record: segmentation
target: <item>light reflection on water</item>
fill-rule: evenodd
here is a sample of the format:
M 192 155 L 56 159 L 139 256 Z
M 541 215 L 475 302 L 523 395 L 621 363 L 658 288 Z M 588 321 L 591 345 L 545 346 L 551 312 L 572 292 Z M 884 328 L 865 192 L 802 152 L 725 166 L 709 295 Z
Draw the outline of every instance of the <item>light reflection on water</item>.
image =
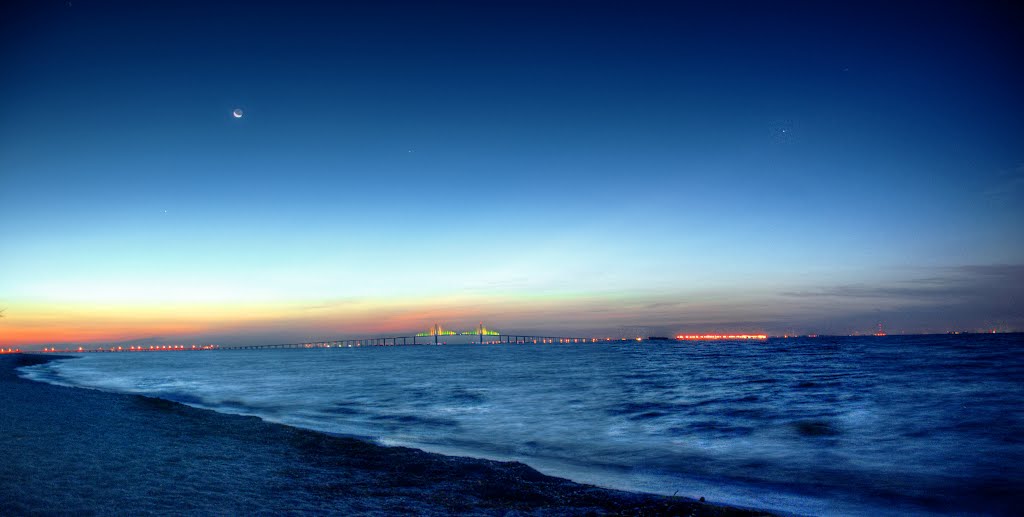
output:
M 440 452 L 523 461 L 545 472 L 608 486 L 690 496 L 799 513 L 873 513 L 879 510 L 907 512 L 979 510 L 979 494 L 999 508 L 1024 486 L 1021 396 L 1024 392 L 1024 340 L 1019 336 L 990 336 L 787 339 L 756 343 L 690 343 L 551 345 L 477 345 L 93 355 L 29 368 L 28 375 L 39 380 L 161 397 L 224 412 L 256 415 L 271 421 Z

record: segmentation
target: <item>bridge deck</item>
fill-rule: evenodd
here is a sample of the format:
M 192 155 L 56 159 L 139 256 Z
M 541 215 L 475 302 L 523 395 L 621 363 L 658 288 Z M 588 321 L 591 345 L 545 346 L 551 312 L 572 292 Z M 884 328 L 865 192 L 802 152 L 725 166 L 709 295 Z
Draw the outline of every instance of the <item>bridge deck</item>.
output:
M 410 336 L 384 336 L 328 341 L 297 343 L 228 346 L 210 345 L 153 345 L 96 347 L 92 348 L 78 347 L 45 347 L 40 351 L 44 353 L 88 353 L 111 352 L 153 352 L 176 351 L 227 350 L 339 348 L 370 346 L 418 346 L 447 344 L 449 339 L 471 339 L 470 343 L 459 344 L 564 344 L 620 341 L 607 338 L 499 334 L 481 335 L 463 335 Z M 2 353 L 17 353 L 13 350 Z

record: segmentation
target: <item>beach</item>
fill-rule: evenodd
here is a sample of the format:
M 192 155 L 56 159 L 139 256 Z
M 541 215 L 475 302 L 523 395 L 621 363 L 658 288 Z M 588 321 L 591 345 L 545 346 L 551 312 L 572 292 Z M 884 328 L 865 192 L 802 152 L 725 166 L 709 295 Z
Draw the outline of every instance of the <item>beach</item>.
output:
M 524 464 L 439 455 L 403 447 L 384 447 L 353 438 L 341 437 L 265 422 L 257 418 L 223 414 L 160 399 L 51 385 L 19 378 L 16 368 L 59 358 L 25 354 L 0 357 L 0 432 L 4 445 L 4 461 L 0 463 L 0 514 L 13 515 L 46 513 L 101 514 L 123 513 L 140 514 L 192 513 L 205 514 L 305 513 L 310 514 L 532 514 L 565 515 L 605 514 L 620 515 L 762 515 L 766 513 L 727 507 L 687 499 L 608 490 L 541 474 Z

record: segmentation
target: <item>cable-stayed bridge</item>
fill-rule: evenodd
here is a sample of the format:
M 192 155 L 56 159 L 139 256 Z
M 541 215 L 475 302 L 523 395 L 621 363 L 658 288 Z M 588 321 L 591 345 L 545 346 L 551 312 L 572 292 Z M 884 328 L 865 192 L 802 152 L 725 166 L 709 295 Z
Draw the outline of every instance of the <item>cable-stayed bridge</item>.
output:
M 487 328 L 481 323 L 476 330 L 458 331 L 446 329 L 437 323 L 426 331 L 408 335 L 398 335 L 388 336 L 382 335 L 325 341 L 273 344 L 224 346 L 211 344 L 165 345 L 56 346 L 44 347 L 41 351 L 45 353 L 137 352 L 193 351 L 212 350 L 237 350 L 339 348 L 370 346 L 444 345 L 455 339 L 460 343 L 495 344 L 553 344 L 594 343 L 614 340 L 610 338 L 530 334 L 519 334 L 505 333 Z

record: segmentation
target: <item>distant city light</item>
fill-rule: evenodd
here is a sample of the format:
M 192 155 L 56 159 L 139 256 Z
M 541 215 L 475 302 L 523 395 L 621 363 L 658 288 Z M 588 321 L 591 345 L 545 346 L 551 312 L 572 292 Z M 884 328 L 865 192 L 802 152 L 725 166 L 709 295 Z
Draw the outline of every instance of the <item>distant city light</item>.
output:
M 702 335 L 677 335 L 676 340 L 765 340 L 768 336 L 764 334 L 740 334 L 734 335 L 722 334 L 706 334 Z

